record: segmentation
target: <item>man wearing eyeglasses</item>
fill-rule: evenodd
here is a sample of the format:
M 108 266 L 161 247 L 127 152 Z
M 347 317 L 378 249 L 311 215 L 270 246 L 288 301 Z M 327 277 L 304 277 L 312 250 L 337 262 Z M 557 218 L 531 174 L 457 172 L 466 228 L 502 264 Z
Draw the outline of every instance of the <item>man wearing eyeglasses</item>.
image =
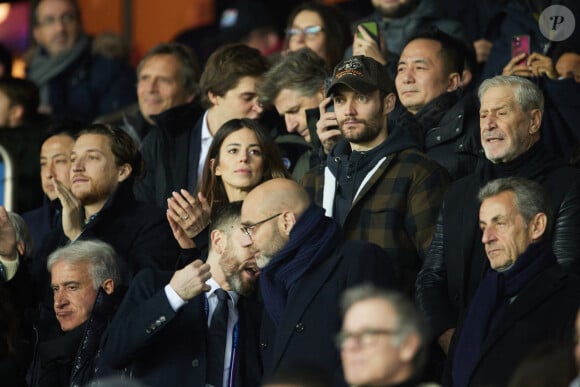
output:
M 265 308 L 261 324 L 260 345 L 265 378 L 298 364 L 320 368 L 333 378 L 334 386 L 346 385 L 340 369 L 339 355 L 333 340 L 340 327 L 338 299 L 344 289 L 367 281 L 385 287 L 395 287 L 397 282 L 392 260 L 378 246 L 362 241 L 344 241 L 338 223 L 333 219 L 324 215 L 324 210 L 311 202 L 307 194 L 295 181 L 288 179 L 272 179 L 254 188 L 245 199 L 242 208 L 241 225 L 244 233 L 243 244 L 255 255 L 257 266 L 261 269 L 260 286 Z
M 85 34 L 82 27 L 80 11 L 76 0 L 42 0 L 37 2 L 34 12 L 33 36 L 37 46 L 27 70 L 27 78 L 36 83 L 40 90 L 42 108 L 56 117 L 77 119 L 83 122 L 90 122 L 96 117 L 122 108 L 136 102 L 135 83 L 135 74 L 128 64 L 92 53 L 92 39 Z
M 344 316 L 342 329 L 336 337 L 336 344 L 341 352 L 342 364 L 346 380 L 350 385 L 363 386 L 414 386 L 416 378 L 426 360 L 427 326 L 415 305 L 400 293 L 387 291 L 371 285 L 363 285 L 347 289 L 341 299 L 341 308 Z

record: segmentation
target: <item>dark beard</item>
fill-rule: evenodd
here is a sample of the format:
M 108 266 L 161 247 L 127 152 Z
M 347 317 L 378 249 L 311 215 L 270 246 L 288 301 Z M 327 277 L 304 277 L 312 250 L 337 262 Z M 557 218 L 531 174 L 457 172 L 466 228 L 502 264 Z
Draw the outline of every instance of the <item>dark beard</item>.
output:
M 418 4 L 418 0 L 410 0 L 408 3 L 400 5 L 398 7 L 390 9 L 386 9 L 379 7 L 375 9 L 380 13 L 383 18 L 388 19 L 397 19 L 406 16 L 414 11 Z M 429 1 L 425 0 L 423 1 Z

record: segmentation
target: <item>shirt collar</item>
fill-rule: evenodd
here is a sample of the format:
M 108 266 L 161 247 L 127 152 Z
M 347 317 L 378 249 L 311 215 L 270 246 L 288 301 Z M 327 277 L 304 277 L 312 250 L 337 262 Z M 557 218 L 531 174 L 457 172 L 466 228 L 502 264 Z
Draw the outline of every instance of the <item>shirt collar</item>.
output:
M 206 141 L 210 141 L 214 138 L 213 137 L 209 129 L 207 122 L 208 110 L 206 110 L 203 116 L 202 123 L 201 133 L 201 137 L 202 143 Z
M 214 278 L 210 278 L 206 283 L 207 285 L 211 286 L 211 288 L 206 294 L 208 298 L 212 296 L 214 293 L 216 289 L 221 288 L 220 286 Z M 230 290 L 231 291 L 227 291 L 230 297 L 233 301 L 235 306 L 237 303 L 239 298 L 239 294 L 237 292 Z

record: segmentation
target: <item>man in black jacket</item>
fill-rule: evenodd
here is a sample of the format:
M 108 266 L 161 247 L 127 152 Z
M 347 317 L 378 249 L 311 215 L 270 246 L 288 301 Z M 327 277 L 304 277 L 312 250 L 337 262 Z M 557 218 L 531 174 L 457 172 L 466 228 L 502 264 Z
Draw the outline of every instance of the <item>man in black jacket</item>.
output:
M 478 198 L 481 203 L 479 211 L 479 226 L 482 232 L 482 241 L 490 266 L 462 317 L 449 354 L 444 385 L 456 387 L 479 386 L 507 386 L 514 370 L 527 353 L 543 341 L 560 340 L 564 343 L 569 343 L 573 335 L 573 325 L 580 301 L 580 283 L 577 276 L 566 273 L 557 263 L 549 238 L 545 238 L 547 229 L 552 221 L 552 206 L 545 191 L 539 183 L 521 178 L 512 177 L 492 180 L 479 191 Z
M 571 167 L 564 161 L 546 152 L 540 139 L 540 131 L 543 107 L 543 96 L 538 87 L 527 79 L 511 76 L 498 76 L 483 82 L 479 89 L 481 104 L 480 114 L 481 140 L 488 161 L 476 173 L 455 182 L 446 194 L 429 253 L 417 278 L 416 289 L 417 302 L 428 321 L 443 350 L 447 352 L 458 318 L 458 312 L 468 305 L 489 265 L 482 245 L 477 216 L 479 205 L 476 199 L 478 190 L 489 181 L 497 178 L 514 176 L 523 177 L 540 183 L 550 194 L 550 201 L 554 215 L 554 226 L 546 232 L 546 239 L 550 241 L 559 264 L 567 271 L 579 272 L 580 196 L 580 171 Z
M 114 371 L 124 370 L 149 386 L 238 386 L 258 386 L 261 374 L 258 355 L 258 324 L 261 308 L 251 296 L 255 287 L 259 273 L 254 255 L 246 248 L 241 247 L 242 232 L 239 226 L 239 218 L 241 203 L 237 202 L 225 206 L 215 214 L 210 226 L 210 251 L 206 262 L 197 259 L 176 272 L 144 270 L 134 280 L 103 342 L 100 372 L 104 374 Z M 218 329 L 214 327 L 216 320 L 212 317 L 219 312 L 219 292 L 228 294 L 229 321 L 226 332 L 227 342 L 221 348 L 220 364 L 223 369 L 215 375 L 211 370 L 212 337 Z M 210 375 L 218 376 L 214 380 Z
M 478 132 L 476 99 L 469 93 L 463 94 L 461 88 L 465 59 L 465 50 L 460 42 L 438 30 L 430 30 L 417 34 L 408 41 L 402 52 L 398 63 L 395 83 L 400 102 L 407 109 L 399 116 L 399 123 L 413 131 L 417 139 L 425 153 L 445 168 L 454 180 L 472 173 L 483 160 Z
M 122 294 L 117 289 L 121 282 L 115 250 L 109 245 L 100 241 L 76 241 L 71 244 L 54 251 L 48 259 L 47 267 L 51 276 L 51 286 L 54 298 L 54 310 L 61 332 L 41 338 L 35 349 L 35 355 L 29 373 L 29 386 L 81 386 L 91 379 L 101 335 L 106 328 L 120 302 Z
M 57 188 L 62 210 L 59 216 L 59 227 L 46 237 L 40 253 L 41 261 L 57 247 L 62 246 L 77 239 L 100 239 L 112 245 L 117 253 L 119 267 L 125 284 L 140 270 L 146 267 L 169 270 L 174 268 L 179 248 L 163 211 L 157 207 L 138 202 L 133 195 L 133 182 L 142 172 L 142 159 L 136 143 L 126 132 L 117 127 L 101 124 L 94 124 L 84 128 L 79 134 L 71 151 L 71 189 L 54 177 L 51 179 Z
M 200 100 L 205 112 L 200 110 L 197 104 L 193 109 L 190 104 L 180 105 L 149 117 L 157 124 L 144 139 L 141 148 L 146 166 L 146 174 L 135 188 L 135 193 L 138 199 L 147 203 L 155 204 L 162 208 L 167 208 L 167 199 L 172 197 L 175 191 L 177 196 L 182 188 L 194 194 L 200 182 L 207 152 L 214 135 L 223 124 L 233 118 L 245 118 L 257 119 L 263 111 L 257 100 L 256 86 L 262 75 L 269 67 L 267 60 L 257 50 L 241 44 L 223 45 L 211 54 L 200 79 Z M 189 228 L 194 220 L 192 217 L 183 229 Z M 142 73 L 139 82 L 144 82 Z
M 40 90 L 41 108 L 59 119 L 68 118 L 90 123 L 97 116 L 112 112 L 134 103 L 135 99 L 134 85 L 135 81 L 134 71 L 128 64 L 118 60 L 110 59 L 98 54 L 94 54 L 92 40 L 83 30 L 80 10 L 76 0 L 42 0 L 34 3 L 32 33 L 36 46 L 26 70 L 28 79 L 36 83 Z
M 333 378 L 335 386 L 347 385 L 340 371 L 340 358 L 333 339 L 340 328 L 339 296 L 347 288 L 367 281 L 383 287 L 397 287 L 392 260 L 379 246 L 363 241 L 345 241 L 342 237 L 338 221 L 324 215 L 324 209 L 312 203 L 306 191 L 291 179 L 272 179 L 253 189 L 244 201 L 242 209 L 242 228 L 246 234 L 243 242 L 256 256 L 257 265 L 261 268 L 260 287 L 265 306 L 260 335 L 260 345 L 265 375 L 269 377 L 279 371 L 301 364 L 320 368 Z

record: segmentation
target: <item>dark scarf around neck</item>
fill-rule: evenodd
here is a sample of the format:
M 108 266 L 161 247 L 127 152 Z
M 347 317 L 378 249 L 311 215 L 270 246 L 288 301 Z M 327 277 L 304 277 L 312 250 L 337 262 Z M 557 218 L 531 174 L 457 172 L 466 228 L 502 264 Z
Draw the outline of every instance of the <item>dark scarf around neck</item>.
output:
M 335 220 L 324 215 L 324 209 L 312 203 L 298 220 L 290 232 L 288 243 L 282 248 L 262 270 L 260 277 L 260 284 L 266 309 L 275 325 L 279 324 L 285 308 L 288 295 L 292 288 L 307 271 L 323 260 L 336 245 L 340 238 L 340 227 Z
M 490 269 L 480 284 L 471 302 L 458 339 L 453 361 L 453 369 L 452 374 L 454 387 L 469 386 L 469 380 L 477 362 L 486 339 L 503 316 L 511 298 L 515 296 L 538 275 L 550 266 L 557 264 L 549 240 L 531 244 L 510 269 L 503 272 L 498 272 Z

